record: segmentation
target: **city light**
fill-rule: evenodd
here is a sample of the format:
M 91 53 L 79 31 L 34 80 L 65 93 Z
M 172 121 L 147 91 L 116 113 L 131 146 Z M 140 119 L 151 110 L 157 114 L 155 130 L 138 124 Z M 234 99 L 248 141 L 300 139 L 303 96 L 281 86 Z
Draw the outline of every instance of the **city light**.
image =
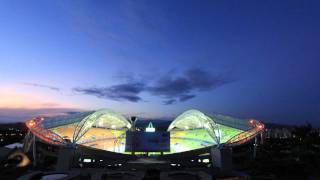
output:
M 35 128 L 36 126 L 36 121 L 33 119 L 32 119 L 28 121 L 27 122 L 26 124 L 29 129 L 31 128 Z

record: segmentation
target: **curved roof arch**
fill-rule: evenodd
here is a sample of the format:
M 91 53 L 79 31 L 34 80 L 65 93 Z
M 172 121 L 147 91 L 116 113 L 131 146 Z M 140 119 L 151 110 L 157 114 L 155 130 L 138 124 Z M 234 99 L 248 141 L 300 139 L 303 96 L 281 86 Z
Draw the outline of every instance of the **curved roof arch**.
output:
M 74 133 L 73 137 L 73 141 L 74 143 L 78 141 L 92 126 L 99 127 L 114 129 L 130 129 L 131 127 L 131 122 L 128 120 L 123 116 L 109 109 L 101 109 L 89 115 L 80 121 L 76 127 Z
M 201 112 L 197 110 L 193 109 L 184 112 L 177 117 L 175 119 L 169 126 L 168 131 L 170 131 L 173 129 L 187 130 L 192 129 L 197 129 L 205 127 L 203 126 L 204 122 L 206 122 L 211 119 Z
M 61 137 L 57 134 L 49 130 L 42 127 L 41 126 L 43 122 L 44 118 L 40 117 L 38 117 L 27 121 L 26 124 L 26 125 L 32 133 L 32 134 L 45 141 L 46 142 L 57 145 L 61 145 L 66 143 L 66 141 Z
M 182 130 L 202 129 L 206 129 L 209 134 L 218 145 L 220 142 L 220 135 L 218 124 L 215 123 L 211 118 L 207 116 L 203 113 L 197 110 L 193 109 L 186 111 L 177 117 L 169 126 L 167 131 L 170 131 L 175 129 Z

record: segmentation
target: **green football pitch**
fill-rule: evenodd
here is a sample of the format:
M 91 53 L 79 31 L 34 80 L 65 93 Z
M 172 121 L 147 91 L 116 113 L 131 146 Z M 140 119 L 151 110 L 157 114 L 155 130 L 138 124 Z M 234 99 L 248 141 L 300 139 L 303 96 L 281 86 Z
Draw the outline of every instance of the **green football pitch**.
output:
M 179 152 L 188 151 L 196 149 L 202 148 L 213 145 L 217 145 L 217 144 L 205 129 L 195 129 L 197 130 L 177 131 L 172 131 L 170 137 L 170 153 L 174 153 Z M 219 134 L 220 138 L 220 144 L 222 144 L 226 142 L 233 137 L 244 131 L 237 129 L 222 125 L 219 125 L 219 130 L 216 130 L 215 134 Z
M 176 130 L 170 132 L 170 152 L 167 153 L 174 153 L 188 151 L 202 148 L 214 145 L 218 145 L 205 129 L 195 129 L 193 130 Z M 80 140 L 88 143 L 82 143 L 83 145 L 88 146 L 99 149 L 118 152 L 121 153 L 125 153 L 125 131 L 119 130 L 115 130 L 96 128 L 91 128 Z M 230 139 L 244 131 L 237 129 L 222 125 L 219 125 L 219 130 L 215 130 L 215 134 L 219 134 L 220 138 L 220 144 L 226 143 Z M 75 129 L 75 125 L 62 126 L 50 129 L 54 132 L 64 138 L 71 139 L 73 138 L 73 134 Z M 117 138 L 122 134 L 123 135 L 121 138 Z M 115 139 L 118 139 L 117 143 L 115 143 Z

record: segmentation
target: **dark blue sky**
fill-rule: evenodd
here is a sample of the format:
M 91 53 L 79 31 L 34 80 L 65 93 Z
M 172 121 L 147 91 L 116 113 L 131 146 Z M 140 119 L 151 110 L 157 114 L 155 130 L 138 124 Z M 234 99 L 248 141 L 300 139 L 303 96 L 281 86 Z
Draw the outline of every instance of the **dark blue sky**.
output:
M 196 108 L 205 112 L 217 112 L 245 118 L 255 118 L 268 122 L 299 124 L 308 121 L 320 126 L 320 79 L 318 72 L 320 65 L 320 2 L 311 0 L 249 1 L 100 1 L 21 1 L 9 0 L 1 2 L 0 9 L 0 121 L 7 121 L 9 115 L 15 108 L 18 113 L 24 109 L 54 109 L 94 109 L 107 107 L 122 113 L 148 117 L 171 117 L 191 108 Z

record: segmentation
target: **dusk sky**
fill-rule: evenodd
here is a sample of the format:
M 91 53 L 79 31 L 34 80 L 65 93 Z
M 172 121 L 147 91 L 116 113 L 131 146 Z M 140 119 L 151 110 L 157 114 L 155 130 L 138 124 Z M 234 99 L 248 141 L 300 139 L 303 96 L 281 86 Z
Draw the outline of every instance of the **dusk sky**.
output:
M 101 0 L 53 1 L 34 0 L 24 1 L 7 0 L 0 3 L 0 122 L 22 121 L 26 118 L 37 114 L 56 113 L 74 110 L 93 110 L 101 108 L 109 108 L 126 115 L 135 115 L 148 118 L 164 118 L 173 117 L 189 109 L 195 108 L 207 113 L 216 112 L 242 118 L 255 118 L 262 121 L 284 124 L 302 124 L 308 121 L 320 127 L 320 78 L 319 74 L 320 64 L 320 1 L 313 0 L 245 1 L 234 0 L 202 1 L 197 0 L 191 1 L 174 0 L 162 1 L 105 1 Z

